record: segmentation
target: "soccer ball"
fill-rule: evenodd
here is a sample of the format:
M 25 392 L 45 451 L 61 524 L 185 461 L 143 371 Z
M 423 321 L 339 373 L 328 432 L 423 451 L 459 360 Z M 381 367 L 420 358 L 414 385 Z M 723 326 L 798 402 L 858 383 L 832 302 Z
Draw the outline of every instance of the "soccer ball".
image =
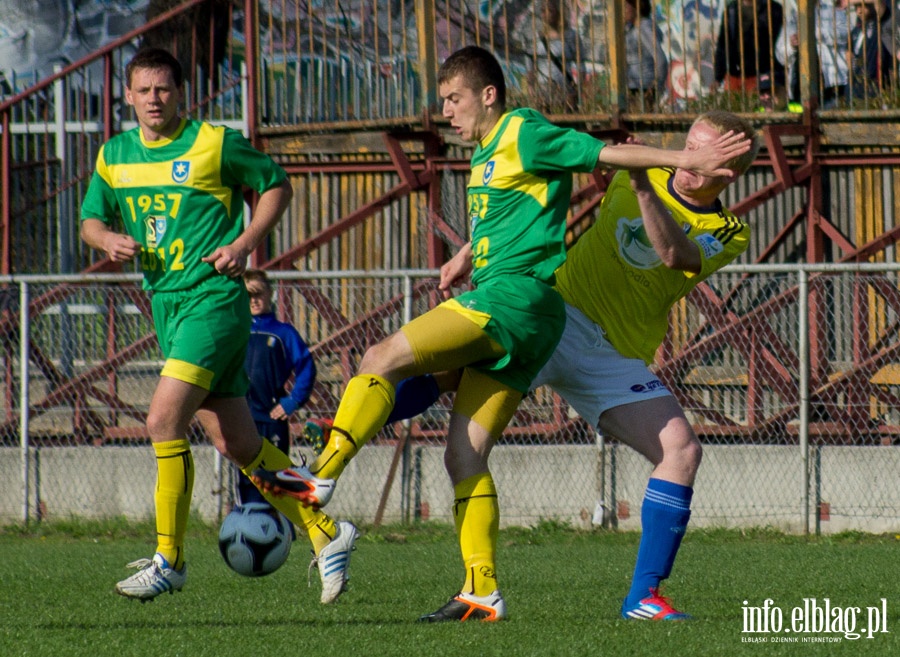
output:
M 219 549 L 226 564 L 238 574 L 249 577 L 257 577 L 274 573 L 287 559 L 291 548 L 292 534 L 290 523 L 285 516 L 267 504 L 249 503 L 242 506 L 237 506 L 225 517 L 219 532 Z

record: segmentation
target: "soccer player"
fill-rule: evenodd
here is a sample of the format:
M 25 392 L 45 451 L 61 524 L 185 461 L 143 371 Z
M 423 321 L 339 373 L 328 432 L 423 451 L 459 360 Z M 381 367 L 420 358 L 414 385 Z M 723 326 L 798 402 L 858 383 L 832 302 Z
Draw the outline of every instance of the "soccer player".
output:
M 739 256 L 748 247 L 749 227 L 721 205 L 720 193 L 753 163 L 760 141 L 747 121 L 727 112 L 711 111 L 699 116 L 687 134 L 685 151 L 706 150 L 721 134 L 742 133 L 752 140 L 752 148 L 728 163 L 734 174 L 704 177 L 676 167 L 616 173 L 604 197 L 597 220 L 569 251 L 566 262 L 556 271 L 556 286 L 565 301 L 567 319 L 563 335 L 551 358 L 534 379 L 532 388 L 549 385 L 602 433 L 614 437 L 638 451 L 654 465 L 641 509 L 642 533 L 632 584 L 620 610 L 624 618 L 644 620 L 680 620 L 690 617 L 676 609 L 659 592 L 661 582 L 669 576 L 689 520 L 693 483 L 703 454 L 700 443 L 676 398 L 648 368 L 667 332 L 670 308 L 704 279 Z M 398 393 L 393 419 L 405 419 L 428 405 L 420 397 L 454 389 L 459 379 L 458 373 L 447 372 L 432 380 L 404 379 L 397 390 L 418 391 L 410 400 Z
M 488 456 L 534 377 L 554 349 L 566 321 L 563 301 L 553 288 L 553 272 L 565 259 L 564 234 L 574 171 L 588 172 L 599 164 L 619 167 L 684 166 L 713 176 L 731 173 L 720 166 L 750 147 L 740 135 L 724 135 L 703 150 L 667 151 L 634 144 L 609 146 L 584 133 L 551 125 L 540 113 L 530 109 L 506 110 L 504 73 L 492 53 L 472 45 L 453 53 L 442 65 L 437 75 L 444 116 L 461 139 L 476 143 L 468 189 L 471 240 L 454 259 L 470 262 L 475 288 L 441 304 L 366 351 L 341 400 L 326 448 L 310 467 L 255 470 L 256 484 L 278 495 L 295 497 L 302 504 L 325 506 L 333 492 L 336 480 L 356 453 L 381 428 L 394 405 L 396 384 L 408 376 L 464 368 L 451 414 L 445 460 L 455 491 L 454 513 L 466 572 L 464 587 L 446 605 L 421 620 L 501 619 L 507 614 L 493 567 L 499 521 L 496 490 L 488 466 Z M 442 284 L 446 289 L 456 276 L 442 268 Z
M 241 279 L 248 256 L 279 221 L 293 194 L 284 170 L 235 131 L 179 116 L 184 91 L 182 70 L 177 60 L 164 49 L 143 49 L 126 66 L 125 100 L 134 109 L 139 127 L 114 137 L 102 146 L 82 208 L 81 237 L 90 246 L 102 251 L 115 263 L 140 258 L 145 288 L 150 291 L 154 324 L 165 362 L 150 404 L 146 423 L 158 464 L 155 494 L 157 545 L 155 556 L 131 563 L 139 571 L 116 585 L 118 594 L 147 601 L 166 591 L 181 590 L 186 580 L 184 542 L 194 478 L 194 465 L 186 431 L 195 415 L 218 450 L 249 473 L 262 464 L 275 469 L 292 465 L 289 457 L 258 435 L 245 396 L 248 382 L 243 363 L 250 329 L 249 298 Z M 314 543 L 326 544 L 338 536 L 337 525 L 322 513 L 273 499 L 269 500 L 296 524 L 309 530 Z M 244 227 L 242 187 L 248 186 L 261 194 L 252 220 Z M 343 571 L 349 563 L 349 547 L 340 562 Z M 115 221 L 122 221 L 124 232 L 114 230 Z

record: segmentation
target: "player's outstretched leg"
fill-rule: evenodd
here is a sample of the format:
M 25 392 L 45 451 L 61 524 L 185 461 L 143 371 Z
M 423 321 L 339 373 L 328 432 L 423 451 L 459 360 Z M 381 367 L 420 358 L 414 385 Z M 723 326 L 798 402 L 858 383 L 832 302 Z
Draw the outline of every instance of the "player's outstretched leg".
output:
M 289 497 L 274 495 L 261 488 L 261 491 L 267 502 L 276 508 L 290 519 L 293 525 L 302 527 L 310 541 L 315 555 L 311 567 L 317 565 L 322 583 L 322 591 L 321 600 L 323 604 L 332 604 L 346 589 L 350 558 L 350 554 L 359 535 L 358 529 L 349 522 L 337 522 L 320 509 L 306 506 Z M 289 457 L 278 449 L 268 440 L 264 440 L 259 455 L 242 470 L 246 473 L 255 471 L 258 467 L 268 472 L 279 472 L 292 469 Z
M 309 506 L 323 507 L 328 503 L 334 491 L 336 481 L 360 448 L 381 429 L 394 404 L 394 386 L 383 377 L 373 374 L 361 374 L 352 378 L 348 383 L 333 423 L 329 440 L 322 452 L 310 468 L 303 466 L 274 471 L 262 466 L 253 470 L 251 479 L 264 491 L 276 495 L 289 495 Z
M 127 567 L 140 569 L 137 573 L 117 583 L 116 592 L 123 596 L 140 600 L 144 602 L 153 600 L 157 596 L 165 592 L 173 593 L 182 589 L 186 580 L 186 564 L 179 570 L 174 569 L 162 555 L 158 553 L 151 559 L 142 559 L 129 563 Z

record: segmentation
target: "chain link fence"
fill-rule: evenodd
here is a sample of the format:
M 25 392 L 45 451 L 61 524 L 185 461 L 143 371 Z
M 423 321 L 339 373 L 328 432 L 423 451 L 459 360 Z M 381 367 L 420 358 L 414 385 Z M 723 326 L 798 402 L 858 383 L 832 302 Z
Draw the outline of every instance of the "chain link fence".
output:
M 900 527 L 900 288 L 900 268 L 892 265 L 772 266 L 733 266 L 711 277 L 672 311 L 670 336 L 659 352 L 655 368 L 685 408 L 704 446 L 704 460 L 696 484 L 692 523 L 709 526 L 771 526 L 796 532 L 892 531 Z M 152 517 L 155 466 L 143 422 L 162 362 L 149 315 L 149 303 L 135 275 L 29 276 L 0 278 L 0 327 L 4 398 L 0 414 L 0 522 L 67 517 Z M 600 436 L 549 389 L 538 389 L 528 395 L 491 457 L 504 523 L 526 525 L 552 519 L 582 526 L 640 528 L 639 509 L 651 465 L 612 436 Z M 292 322 L 309 343 L 319 371 L 312 400 L 292 419 L 293 457 L 314 455 L 309 431 L 334 415 L 341 393 L 366 348 L 439 302 L 434 271 L 275 273 L 277 315 Z M 335 515 L 367 522 L 449 521 L 452 492 L 441 459 L 451 397 L 446 394 L 432 409 L 410 421 L 384 428 L 350 465 L 329 508 Z M 214 452 L 198 427 L 192 429 L 197 475 L 193 504 L 200 515 L 215 520 L 230 507 L 232 469 Z

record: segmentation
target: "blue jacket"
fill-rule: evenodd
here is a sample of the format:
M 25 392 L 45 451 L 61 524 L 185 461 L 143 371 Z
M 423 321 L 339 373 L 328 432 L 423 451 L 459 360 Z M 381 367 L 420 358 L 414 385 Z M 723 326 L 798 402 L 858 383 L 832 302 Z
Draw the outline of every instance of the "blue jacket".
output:
M 254 420 L 273 421 L 269 416 L 270 410 L 280 403 L 288 416 L 308 400 L 315 382 L 316 368 L 308 347 L 293 326 L 276 319 L 273 312 L 253 317 L 245 362 L 245 369 L 250 381 L 247 398 Z M 290 395 L 286 393 L 285 386 L 292 372 L 296 376 Z

